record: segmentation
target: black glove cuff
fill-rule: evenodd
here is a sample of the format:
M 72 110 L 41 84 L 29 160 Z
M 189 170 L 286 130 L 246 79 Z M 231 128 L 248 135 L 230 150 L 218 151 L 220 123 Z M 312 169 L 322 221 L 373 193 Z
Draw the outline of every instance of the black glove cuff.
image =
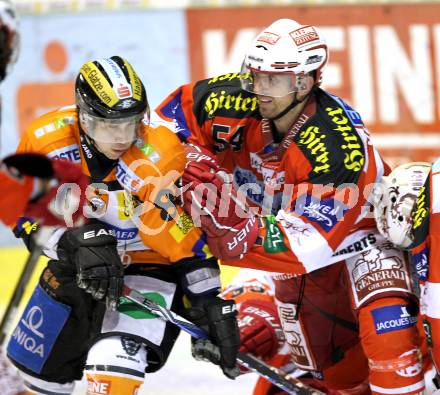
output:
M 61 237 L 58 243 L 58 249 L 63 249 L 69 252 L 75 252 L 80 247 L 91 247 L 107 245 L 117 245 L 117 240 L 113 235 L 112 229 L 107 224 L 101 223 L 90 223 L 80 227 L 67 230 Z
M 237 306 L 233 300 L 224 300 L 218 297 L 216 297 L 208 303 L 205 307 L 210 322 L 215 322 L 224 320 L 230 318 L 234 318 L 238 315 Z

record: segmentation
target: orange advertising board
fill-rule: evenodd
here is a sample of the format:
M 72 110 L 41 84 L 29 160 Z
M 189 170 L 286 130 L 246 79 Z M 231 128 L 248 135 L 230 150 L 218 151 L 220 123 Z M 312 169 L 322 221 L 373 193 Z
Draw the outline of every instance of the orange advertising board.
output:
M 288 6 L 211 9 L 196 9 L 187 11 L 187 21 L 190 69 L 192 79 L 198 79 L 239 69 L 246 47 L 260 30 L 278 18 L 292 18 L 303 24 L 312 24 L 320 27 L 325 35 L 330 51 L 330 60 L 324 72 L 322 87 L 348 101 L 360 114 L 372 133 L 374 141 L 389 160 L 394 164 L 411 160 L 430 160 L 440 155 L 440 4 L 427 4 L 398 5 Z

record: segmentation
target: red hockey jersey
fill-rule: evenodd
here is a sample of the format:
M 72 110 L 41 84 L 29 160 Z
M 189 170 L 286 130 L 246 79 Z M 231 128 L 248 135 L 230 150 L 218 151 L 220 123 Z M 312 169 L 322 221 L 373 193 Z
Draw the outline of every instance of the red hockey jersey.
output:
M 241 89 L 240 82 L 241 74 L 235 73 L 200 81 L 182 86 L 169 95 L 157 108 L 158 115 L 173 127 L 181 140 L 204 147 L 215 153 L 220 164 L 233 174 L 235 187 L 243 189 L 253 207 L 257 206 L 264 216 L 265 226 L 261 231 L 260 243 L 254 246 L 242 260 L 226 262 L 232 265 L 252 267 L 262 270 L 299 274 L 313 271 L 372 247 L 361 230 L 376 228 L 368 199 L 371 184 L 377 181 L 386 171 L 386 167 L 371 143 L 367 132 L 358 113 L 342 100 L 318 88 L 314 89 L 304 109 L 284 138 L 277 141 L 277 134 L 272 123 L 259 115 L 257 98 Z
M 424 318 L 424 327 L 427 337 L 428 345 L 431 347 L 433 359 L 438 372 L 440 368 L 440 264 L 437 263 L 440 259 L 440 158 L 433 165 L 426 182 L 417 199 L 415 207 L 412 214 L 413 219 L 414 243 L 414 247 L 411 254 L 413 264 L 417 272 L 421 287 L 420 308 L 422 314 Z
M 0 221 L 7 225 L 12 226 L 15 222 L 23 213 L 32 193 L 33 189 L 34 181 L 32 177 L 26 176 L 16 177 L 5 167 L 0 169 L 0 185 L 2 185 L 3 192 L 0 198 Z

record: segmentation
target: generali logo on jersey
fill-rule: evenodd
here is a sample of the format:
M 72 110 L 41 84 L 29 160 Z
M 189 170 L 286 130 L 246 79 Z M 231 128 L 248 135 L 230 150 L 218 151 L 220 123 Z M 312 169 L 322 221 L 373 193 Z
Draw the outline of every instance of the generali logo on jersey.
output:
M 307 12 L 300 6 L 251 8 L 197 9 L 187 11 L 187 26 L 189 34 L 189 56 L 191 79 L 195 80 L 239 71 L 247 48 L 264 27 L 281 18 L 291 15 L 301 23 L 318 27 L 325 38 L 330 51 L 329 62 L 323 72 L 323 88 L 343 98 L 358 112 L 373 135 L 375 143 L 392 166 L 410 161 L 435 159 L 440 149 L 440 72 L 440 22 L 438 18 L 440 11 L 440 3 L 425 4 L 350 5 L 307 8 Z M 317 36 L 310 26 L 291 33 L 297 43 L 305 43 Z M 269 45 L 274 40 L 264 32 Z
M 407 268 L 403 256 L 388 244 L 386 244 L 361 253 L 360 257 L 357 256 L 351 259 L 347 259 L 347 264 L 351 273 L 352 285 L 358 305 L 376 293 L 391 290 L 410 290 L 410 283 Z

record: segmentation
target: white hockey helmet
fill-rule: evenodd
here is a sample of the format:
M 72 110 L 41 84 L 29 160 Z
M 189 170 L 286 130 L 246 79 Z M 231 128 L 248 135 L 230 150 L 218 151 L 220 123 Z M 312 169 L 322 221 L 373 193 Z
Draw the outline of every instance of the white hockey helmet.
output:
M 15 7 L 10 0 L 0 0 L 0 81 L 2 81 L 10 71 L 12 66 L 16 61 L 18 56 L 19 48 L 18 18 Z
M 315 72 L 315 84 L 319 85 L 321 81 L 322 71 L 329 58 L 328 48 L 321 32 L 316 27 L 309 25 L 302 25 L 291 19 L 279 19 L 261 32 L 254 40 L 246 53 L 241 72 L 248 73 L 251 78 L 244 78 L 240 79 L 244 90 L 261 95 L 275 97 L 281 97 L 294 92 L 304 90 L 303 77 L 311 72 Z
M 408 248 L 413 241 L 412 228 L 412 219 L 411 214 L 418 195 L 422 189 L 431 168 L 431 164 L 424 162 L 412 162 L 397 167 L 387 176 L 383 176 L 380 183 L 373 190 L 373 194 L 374 214 L 378 229 L 382 235 L 395 245 L 402 248 Z

